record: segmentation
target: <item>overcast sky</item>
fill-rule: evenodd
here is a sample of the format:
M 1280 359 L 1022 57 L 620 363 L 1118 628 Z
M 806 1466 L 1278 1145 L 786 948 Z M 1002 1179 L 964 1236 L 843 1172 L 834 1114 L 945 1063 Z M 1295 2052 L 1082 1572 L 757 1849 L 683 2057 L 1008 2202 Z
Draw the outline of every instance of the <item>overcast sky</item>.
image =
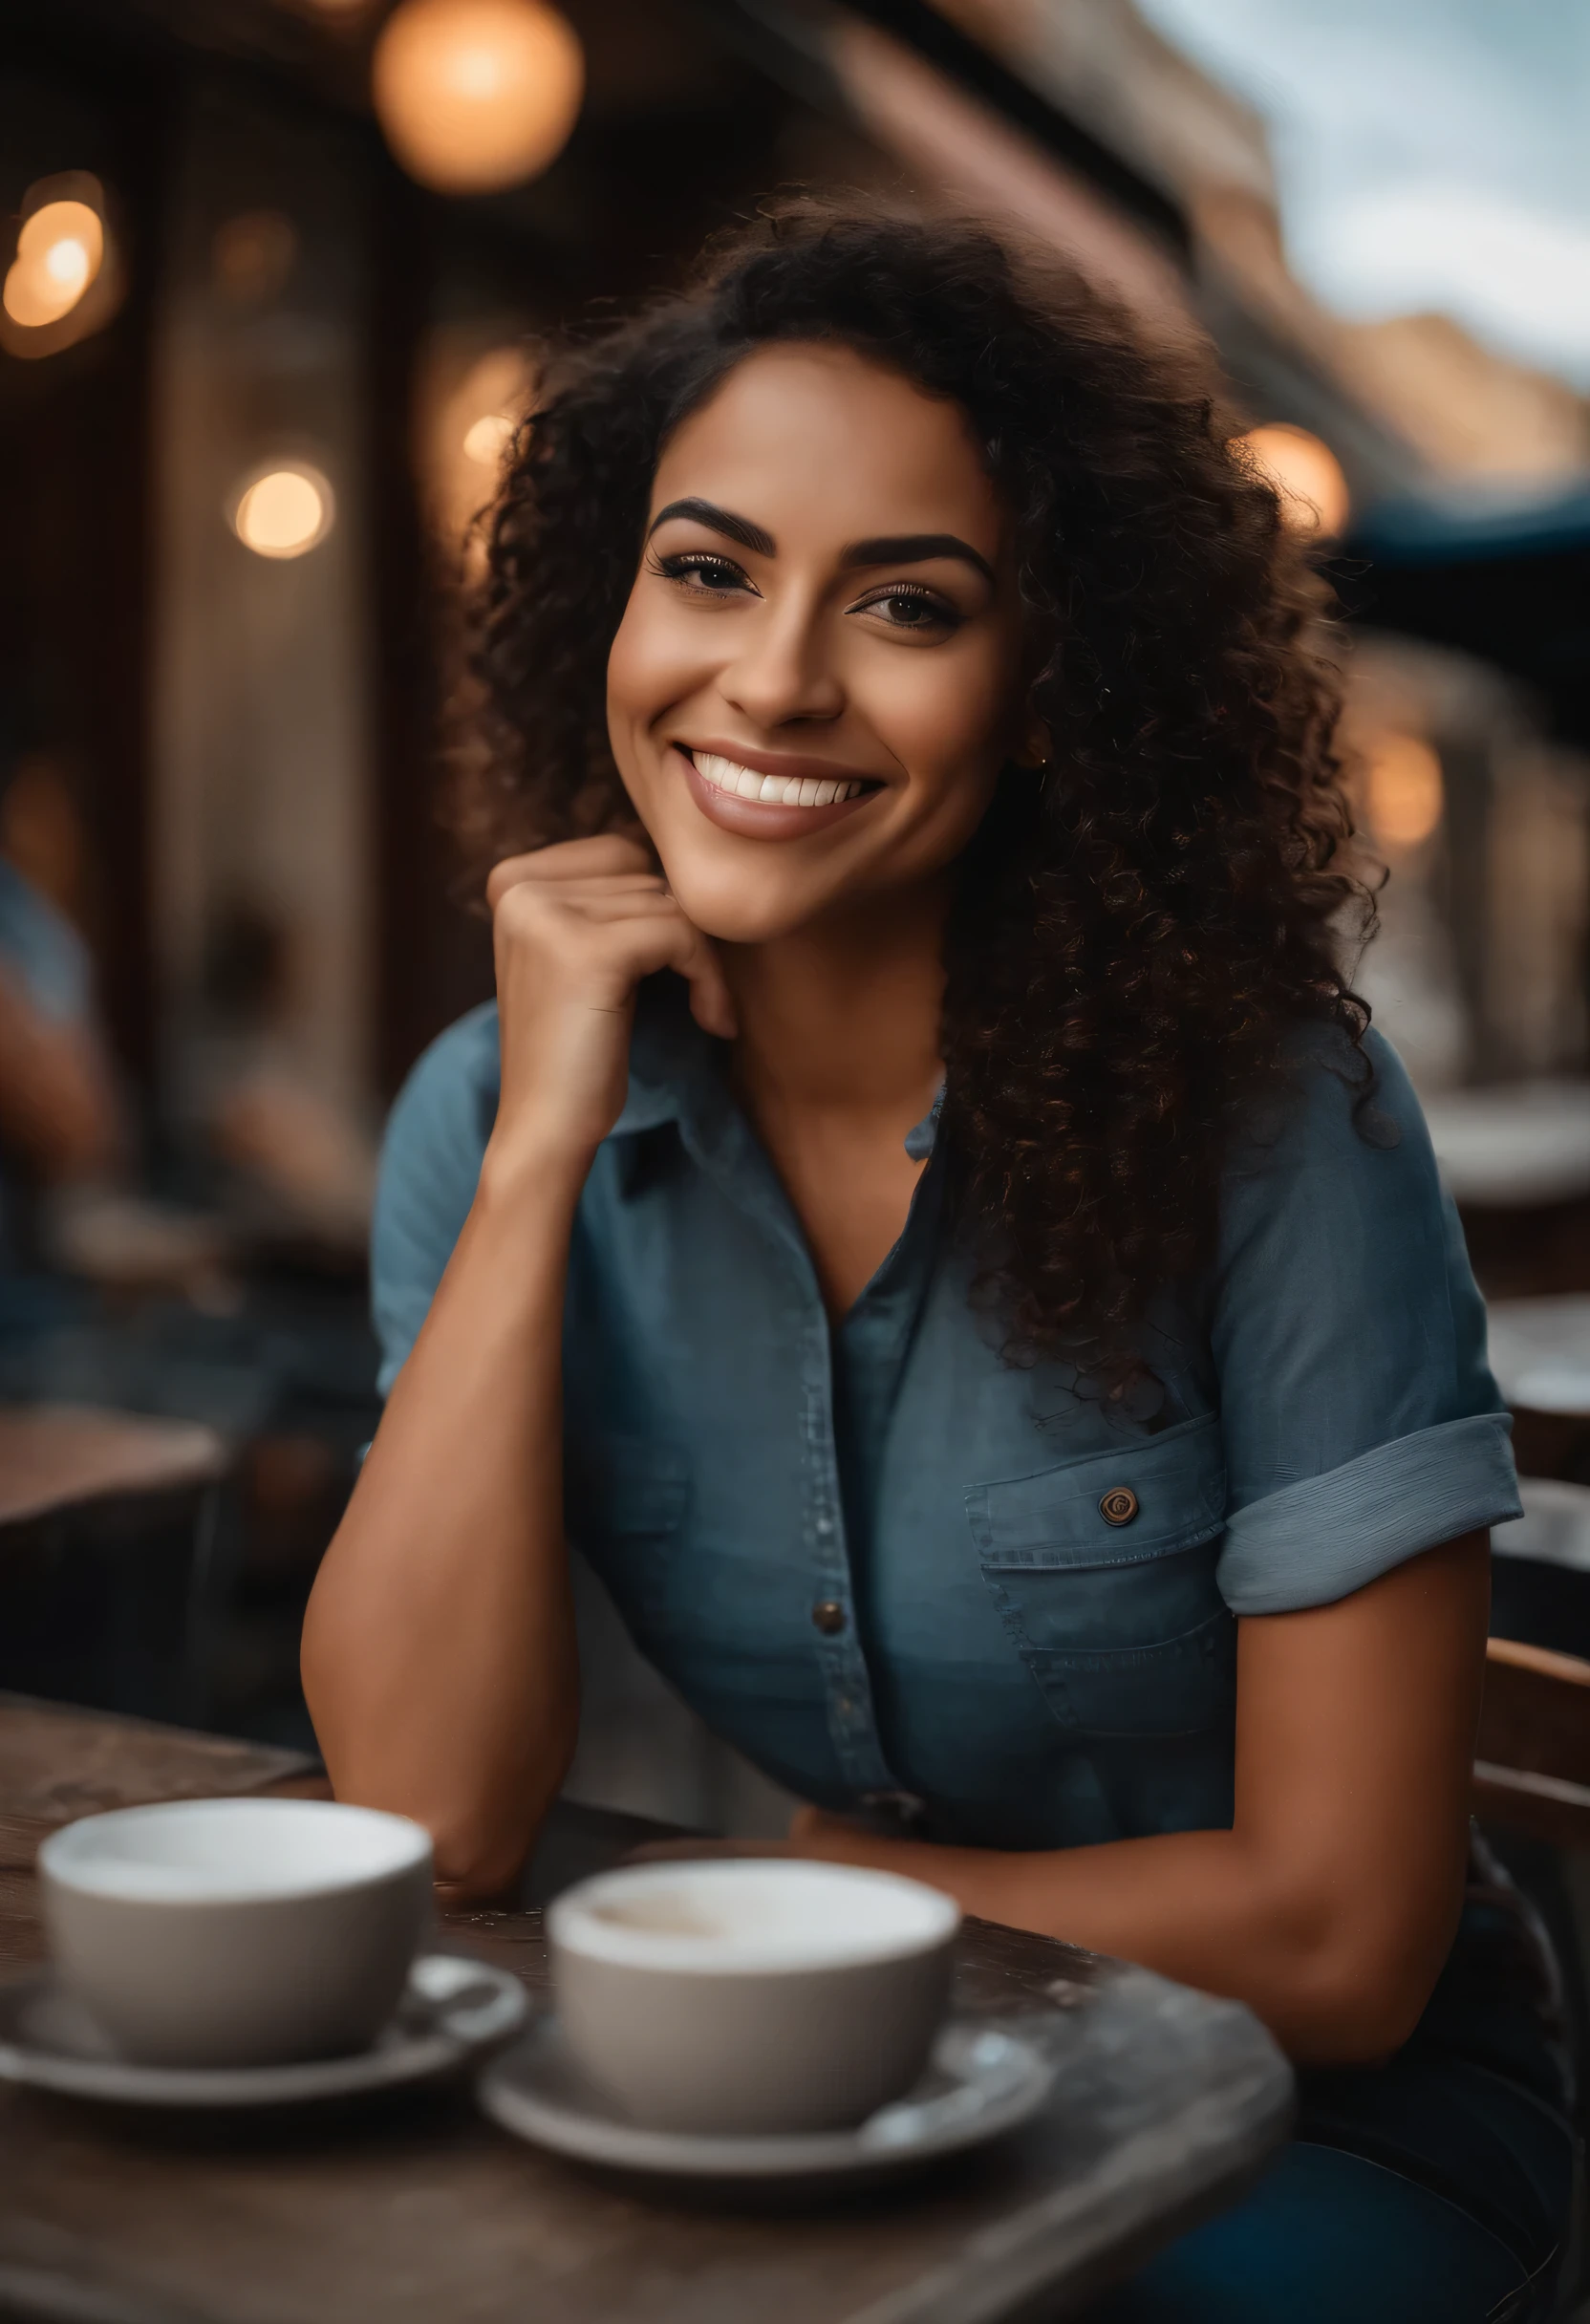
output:
M 1137 0 L 1157 29 L 1256 106 L 1268 121 L 1290 259 L 1299 276 L 1338 312 L 1364 320 L 1429 309 L 1449 312 L 1487 342 L 1590 390 L 1590 0 Z

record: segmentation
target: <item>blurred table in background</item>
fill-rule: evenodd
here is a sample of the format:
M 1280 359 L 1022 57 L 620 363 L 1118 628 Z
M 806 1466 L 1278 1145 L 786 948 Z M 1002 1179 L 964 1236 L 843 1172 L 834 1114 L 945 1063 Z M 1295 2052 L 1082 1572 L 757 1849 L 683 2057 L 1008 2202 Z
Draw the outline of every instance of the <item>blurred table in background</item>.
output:
M 207 1638 L 219 1615 L 226 1579 L 221 1552 L 222 1489 L 231 1456 L 221 1434 L 202 1425 L 82 1407 L 0 1405 L 0 1684 L 109 1708 L 191 1717 L 202 1713 Z
M 0 1530 L 56 1515 L 96 1500 L 188 1491 L 214 1482 L 226 1470 L 226 1451 L 217 1432 L 199 1424 L 159 1420 L 90 1408 L 0 1405 Z
M 1493 1530 L 1493 1629 L 1495 1634 L 1581 1657 L 1590 1657 L 1590 1296 L 1565 1296 L 1492 1300 L 1487 1310 L 1492 1367 L 1514 1416 L 1514 1442 L 1525 1516 Z
M 1476 1273 L 1489 1297 L 1590 1292 L 1590 1081 L 1563 1080 L 1528 1082 L 1434 1093 L 1423 1102 L 1441 1173 L 1460 1210 Z
M 1064 2061 L 1051 2104 L 1021 2132 L 913 2185 L 797 2211 L 715 2211 L 634 2192 L 513 2141 L 481 2118 L 462 2087 L 433 2086 L 351 2111 L 258 2121 L 162 2119 L 0 2091 L 0 2314 L 47 2324 L 335 2324 L 378 2317 L 385 2324 L 990 2324 L 1036 2313 L 1057 2317 L 1245 2190 L 1290 2128 L 1293 2077 L 1270 2038 L 1244 2009 L 1024 1932 L 970 1922 L 958 1948 L 956 2007 L 966 2013 L 1020 2019 Z M 0 1698 L 0 1964 L 11 1971 L 43 1958 L 31 1863 L 39 1838 L 74 1815 L 140 1798 L 322 1789 L 312 1763 L 299 1755 Z M 529 1875 L 529 1894 L 546 1895 L 664 1829 L 638 1819 L 559 1806 Z M 449 1912 L 446 1937 L 512 1969 L 540 1994 L 549 1980 L 539 1907 Z

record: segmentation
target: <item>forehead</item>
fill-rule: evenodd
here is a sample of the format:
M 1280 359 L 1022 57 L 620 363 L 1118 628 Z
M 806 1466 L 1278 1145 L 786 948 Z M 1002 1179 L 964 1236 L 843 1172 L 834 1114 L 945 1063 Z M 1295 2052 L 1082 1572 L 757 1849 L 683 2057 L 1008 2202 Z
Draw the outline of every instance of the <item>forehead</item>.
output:
M 1005 531 L 1004 513 L 967 417 L 957 404 L 928 395 L 899 375 L 845 347 L 796 344 L 762 347 L 741 361 L 700 408 L 682 422 L 662 453 L 653 492 L 653 509 L 675 498 L 698 495 L 764 525 L 782 544 L 785 534 L 832 533 L 837 541 L 888 534 L 946 530 L 957 532 L 994 561 Z

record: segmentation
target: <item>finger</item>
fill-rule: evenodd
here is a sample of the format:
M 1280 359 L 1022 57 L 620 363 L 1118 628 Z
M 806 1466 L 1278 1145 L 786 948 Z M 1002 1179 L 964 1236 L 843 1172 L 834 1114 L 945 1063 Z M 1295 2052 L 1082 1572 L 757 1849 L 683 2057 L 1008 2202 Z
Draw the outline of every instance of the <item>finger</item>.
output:
M 655 875 L 657 863 L 649 846 L 636 837 L 621 833 L 608 833 L 590 838 L 561 843 L 530 856 L 528 861 L 544 877 L 565 879 L 643 872 Z
M 494 910 L 499 910 L 508 897 L 526 890 L 545 898 L 557 909 L 579 909 L 584 903 L 604 900 L 637 903 L 643 900 L 672 901 L 661 879 L 642 873 L 570 882 L 548 882 L 529 876 L 505 886 L 496 900 Z
M 636 839 L 620 833 L 608 833 L 590 838 L 565 842 L 505 858 L 494 867 L 486 883 L 486 901 L 493 907 L 507 889 L 525 880 L 556 880 L 653 872 L 651 852 Z
M 560 899 L 559 910 L 605 924 L 639 916 L 677 917 L 677 907 L 671 896 L 660 891 L 608 894 L 589 894 L 583 892 Z

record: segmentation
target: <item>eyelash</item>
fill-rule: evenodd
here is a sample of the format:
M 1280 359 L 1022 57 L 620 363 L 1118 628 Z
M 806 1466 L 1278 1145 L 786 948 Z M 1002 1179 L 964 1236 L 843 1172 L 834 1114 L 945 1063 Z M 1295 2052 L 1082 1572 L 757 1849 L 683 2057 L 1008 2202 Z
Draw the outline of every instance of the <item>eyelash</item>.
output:
M 732 576 L 734 581 L 748 584 L 747 577 L 734 562 L 714 552 L 679 551 L 653 559 L 654 570 L 666 579 L 681 582 L 710 573 Z M 936 592 L 920 584 L 908 582 L 892 585 L 860 603 L 862 611 L 903 599 L 925 608 L 936 619 L 936 626 L 952 631 L 959 627 L 964 617 Z M 733 591 L 720 583 L 704 585 L 703 593 L 726 596 Z M 892 622 L 887 625 L 904 630 L 928 628 L 930 623 Z
M 682 581 L 692 574 L 703 574 L 709 571 L 730 574 L 742 583 L 748 578 L 732 561 L 711 552 L 699 551 L 683 551 L 656 557 L 654 561 L 654 570 L 665 578 Z M 712 593 L 729 593 L 721 589 Z

